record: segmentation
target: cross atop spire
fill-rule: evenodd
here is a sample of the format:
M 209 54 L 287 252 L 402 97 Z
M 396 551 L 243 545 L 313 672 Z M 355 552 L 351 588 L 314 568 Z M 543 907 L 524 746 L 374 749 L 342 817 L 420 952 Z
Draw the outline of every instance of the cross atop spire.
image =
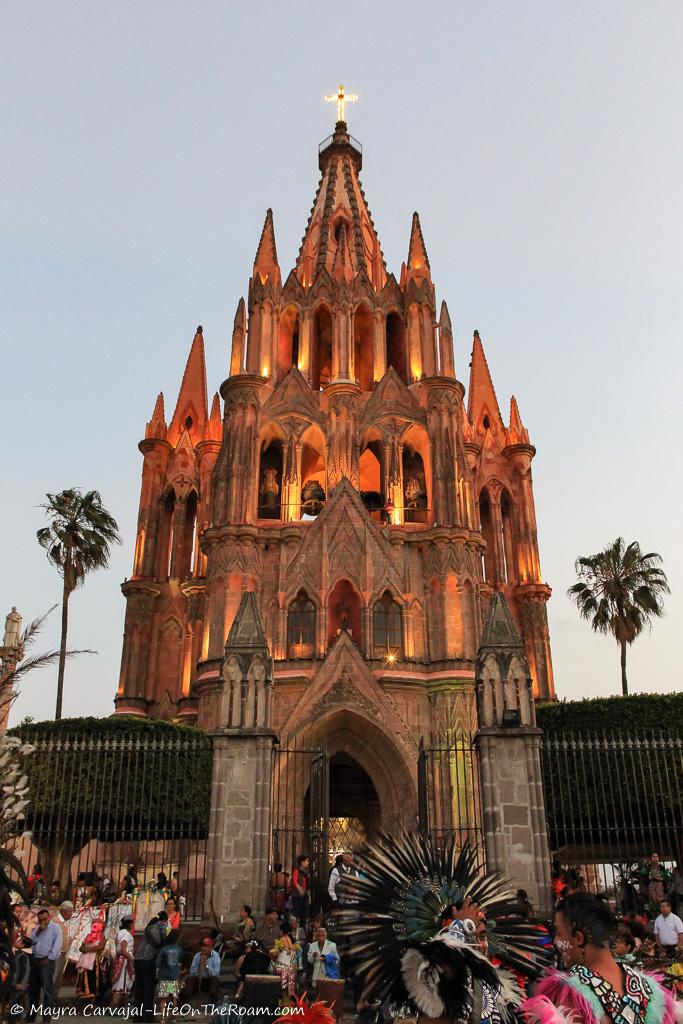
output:
M 357 94 L 346 94 L 343 85 L 340 83 L 337 94 L 327 95 L 324 97 L 327 102 L 336 102 L 338 106 L 338 122 L 345 122 L 345 104 L 348 102 L 354 102 L 358 100 Z

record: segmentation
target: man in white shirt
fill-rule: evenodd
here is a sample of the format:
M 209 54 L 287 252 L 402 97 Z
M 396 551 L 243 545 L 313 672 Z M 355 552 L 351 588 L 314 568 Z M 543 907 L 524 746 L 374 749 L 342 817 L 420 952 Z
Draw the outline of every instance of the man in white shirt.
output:
M 59 912 L 53 920 L 61 927 L 63 939 L 60 955 L 55 962 L 54 985 L 53 995 L 56 999 L 59 994 L 65 967 L 67 954 L 78 925 L 78 919 L 74 912 L 74 904 L 70 901 L 65 901 L 60 904 Z
M 675 957 L 683 944 L 683 920 L 672 912 L 671 904 L 665 900 L 660 902 L 660 914 L 655 921 L 654 930 L 658 945 L 668 956 Z

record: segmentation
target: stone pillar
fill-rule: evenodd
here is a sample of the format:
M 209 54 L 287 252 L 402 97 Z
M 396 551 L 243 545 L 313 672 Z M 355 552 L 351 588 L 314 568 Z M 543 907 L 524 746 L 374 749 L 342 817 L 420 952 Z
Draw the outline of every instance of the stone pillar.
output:
M 207 848 L 206 883 L 207 909 L 212 906 L 221 922 L 236 920 L 240 906 L 247 902 L 260 915 L 267 904 L 270 831 L 271 760 L 275 733 L 240 734 L 236 729 L 213 733 L 213 765 L 211 810 Z
M 513 888 L 525 888 L 537 912 L 546 913 L 551 907 L 550 857 L 541 770 L 540 747 L 542 732 L 536 725 L 529 670 L 521 640 L 516 632 L 506 600 L 501 593 L 493 593 L 483 628 L 476 666 L 479 729 L 476 738 L 481 772 L 484 839 L 488 868 L 507 877 Z
M 221 922 L 236 919 L 240 906 L 248 902 L 258 914 L 263 912 L 267 903 L 272 772 L 272 750 L 278 735 L 270 728 L 271 694 L 273 683 L 273 665 L 254 592 L 244 592 L 227 640 L 221 673 L 220 691 L 205 710 L 200 707 L 200 718 L 208 727 L 213 740 L 213 767 L 209 834 L 207 846 L 205 908 L 212 908 Z

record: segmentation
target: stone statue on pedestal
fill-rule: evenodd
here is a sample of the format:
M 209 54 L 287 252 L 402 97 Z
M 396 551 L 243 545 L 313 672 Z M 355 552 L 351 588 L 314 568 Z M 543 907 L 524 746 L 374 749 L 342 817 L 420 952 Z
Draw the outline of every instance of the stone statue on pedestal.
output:
M 6 617 L 3 643 L 3 647 L 10 649 L 15 649 L 20 647 L 21 643 L 21 631 L 22 617 L 17 611 L 16 607 L 13 606 L 11 611 Z

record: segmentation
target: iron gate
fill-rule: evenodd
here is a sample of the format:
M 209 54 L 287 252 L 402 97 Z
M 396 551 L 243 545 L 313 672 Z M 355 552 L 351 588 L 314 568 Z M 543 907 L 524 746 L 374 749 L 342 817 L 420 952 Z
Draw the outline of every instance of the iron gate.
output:
M 572 884 L 584 884 L 589 890 L 609 893 L 628 909 L 633 909 L 643 897 L 643 867 L 654 851 L 670 866 L 683 864 L 683 738 L 649 730 L 634 730 L 626 735 L 593 732 L 561 733 L 544 737 L 541 746 L 543 781 L 548 821 L 550 846 L 556 877 L 561 871 L 573 873 Z
M 289 747 L 275 746 L 273 752 L 270 862 L 272 867 L 279 863 L 290 876 L 299 855 L 308 855 L 310 859 L 311 877 L 311 907 L 316 910 L 320 908 L 330 869 L 328 856 L 329 840 L 329 761 L 326 746 L 322 744 L 307 747 L 297 746 L 295 742 Z
M 438 846 L 453 838 L 459 848 L 468 840 L 483 860 L 484 850 L 481 823 L 481 797 L 477 751 L 472 736 L 465 732 L 450 730 L 438 739 L 436 746 L 427 749 L 420 739 L 418 766 L 418 829 L 429 835 Z
M 122 728 L 116 736 L 99 737 L 83 732 L 53 736 L 39 730 L 22 729 L 21 738 L 35 748 L 24 764 L 29 782 L 29 800 L 22 834 L 10 839 L 7 845 L 29 872 L 40 863 L 48 895 L 53 881 L 58 881 L 62 897 L 80 895 L 85 887 L 96 886 L 104 898 L 116 898 L 122 890 L 124 877 L 131 865 L 141 887 L 155 880 L 161 870 L 170 878 L 177 870 L 180 894 L 184 897 L 184 916 L 189 919 L 202 917 L 206 844 L 209 817 L 212 761 L 211 740 L 206 735 L 155 737 L 138 730 Z

